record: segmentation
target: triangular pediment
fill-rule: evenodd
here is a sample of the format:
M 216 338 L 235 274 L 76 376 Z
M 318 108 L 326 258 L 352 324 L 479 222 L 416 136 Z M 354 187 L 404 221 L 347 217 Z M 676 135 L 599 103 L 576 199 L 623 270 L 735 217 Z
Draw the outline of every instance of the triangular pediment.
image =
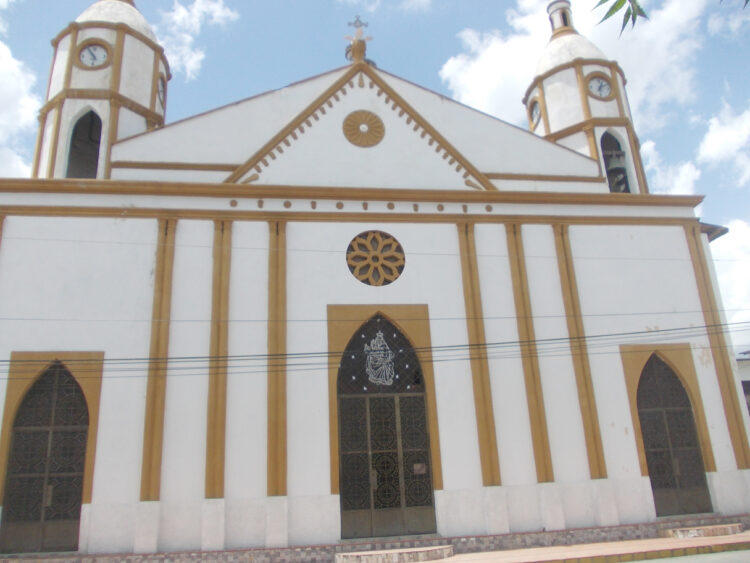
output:
M 364 63 L 354 65 L 240 166 L 226 177 L 225 182 L 256 185 L 283 185 L 373 188 L 475 189 L 494 190 L 491 182 L 439 131 L 421 115 L 370 66 Z

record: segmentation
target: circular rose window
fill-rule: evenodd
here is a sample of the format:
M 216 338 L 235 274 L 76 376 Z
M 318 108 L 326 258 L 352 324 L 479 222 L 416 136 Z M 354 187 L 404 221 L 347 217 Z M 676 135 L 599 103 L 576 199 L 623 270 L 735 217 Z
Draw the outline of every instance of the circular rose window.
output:
M 351 242 L 347 250 L 346 258 L 348 266 L 352 274 L 360 281 L 368 285 L 377 286 L 388 285 L 397 279 L 403 271 L 405 266 L 405 255 L 400 243 L 390 234 L 380 231 L 369 231 L 358 234 Z
M 383 122 L 376 114 L 363 110 L 350 113 L 344 120 L 342 128 L 345 136 L 351 143 L 357 146 L 365 148 L 375 146 L 383 139 L 385 132 L 385 128 Z

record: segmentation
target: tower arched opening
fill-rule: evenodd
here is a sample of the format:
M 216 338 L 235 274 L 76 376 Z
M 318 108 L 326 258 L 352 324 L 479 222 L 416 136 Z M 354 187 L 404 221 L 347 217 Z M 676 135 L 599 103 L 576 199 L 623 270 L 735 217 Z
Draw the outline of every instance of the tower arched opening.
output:
M 86 178 L 93 179 L 97 177 L 100 148 L 101 143 L 102 121 L 94 111 L 89 111 L 78 120 L 74 126 L 71 138 L 66 178 Z
M 631 193 L 627 173 L 626 154 L 622 148 L 620 142 L 610 132 L 605 132 L 601 139 L 601 147 L 607 179 L 611 193 Z

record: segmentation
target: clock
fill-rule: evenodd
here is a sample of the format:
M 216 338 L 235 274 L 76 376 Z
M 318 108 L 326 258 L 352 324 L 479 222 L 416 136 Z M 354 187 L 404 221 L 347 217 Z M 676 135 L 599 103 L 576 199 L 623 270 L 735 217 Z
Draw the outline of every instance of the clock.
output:
M 165 105 L 166 87 L 166 82 L 163 76 L 160 76 L 158 81 L 157 88 L 157 92 L 158 100 L 163 110 Z
M 540 121 L 541 115 L 541 109 L 539 103 L 536 101 L 534 101 L 531 107 L 530 111 L 531 121 L 533 126 L 536 127 Z
M 609 81 L 605 78 L 601 76 L 594 76 L 588 80 L 588 89 L 590 93 L 596 97 L 603 98 L 607 98 L 612 94 L 612 89 Z
M 104 45 L 97 43 L 91 43 L 84 46 L 79 53 L 79 58 L 80 62 L 84 67 L 91 68 L 101 67 L 107 63 L 109 55 L 109 50 Z

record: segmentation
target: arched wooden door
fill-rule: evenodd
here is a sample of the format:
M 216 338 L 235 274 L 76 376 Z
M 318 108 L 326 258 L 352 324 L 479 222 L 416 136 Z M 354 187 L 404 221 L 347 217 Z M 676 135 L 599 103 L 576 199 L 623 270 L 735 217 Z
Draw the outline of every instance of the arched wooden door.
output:
M 657 356 L 653 354 L 644 368 L 638 385 L 637 398 L 638 411 L 647 463 L 656 509 L 657 516 L 711 512 L 712 508 L 709 492 L 707 487 L 705 471 L 692 408 L 688 394 L 679 379 L 669 366 Z
M 0 534 L 0 552 L 75 551 L 78 547 L 79 525 L 89 416 L 84 394 L 75 380 L 62 363 L 55 362 L 39 377 L 26 394 L 15 417 L 8 460 Z
M 342 538 L 353 538 L 432 533 L 436 531 L 433 488 L 424 380 L 417 356 L 409 342 L 392 323 L 378 315 L 364 324 L 352 337 L 342 358 L 337 381 L 338 401 Z

